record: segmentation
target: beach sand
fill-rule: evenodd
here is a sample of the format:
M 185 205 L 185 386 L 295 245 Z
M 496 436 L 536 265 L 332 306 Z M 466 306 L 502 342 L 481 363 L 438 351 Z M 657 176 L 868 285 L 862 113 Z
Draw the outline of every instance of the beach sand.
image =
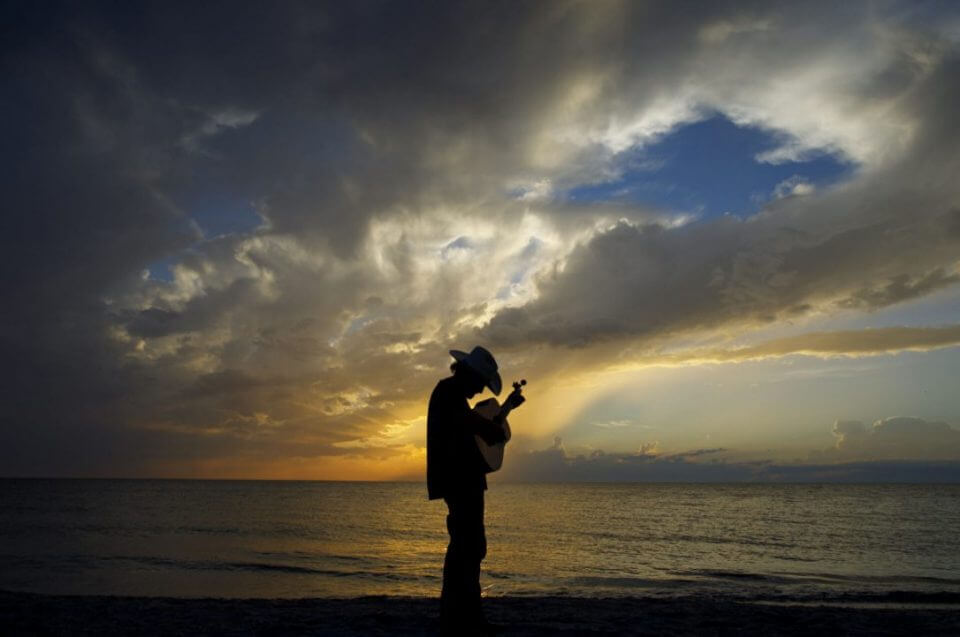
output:
M 490 620 L 505 627 L 504 635 L 530 636 L 563 635 L 944 635 L 960 635 L 960 602 L 953 597 L 934 596 L 904 603 L 895 597 L 828 605 L 813 600 L 798 604 L 784 600 L 756 602 L 729 598 L 683 597 L 669 600 L 644 598 L 593 599 L 558 597 L 495 597 L 484 602 Z M 346 635 L 437 635 L 438 600 L 425 598 L 371 597 L 347 599 L 200 599 L 41 595 L 28 593 L 0 592 L 0 613 L 4 635 Z

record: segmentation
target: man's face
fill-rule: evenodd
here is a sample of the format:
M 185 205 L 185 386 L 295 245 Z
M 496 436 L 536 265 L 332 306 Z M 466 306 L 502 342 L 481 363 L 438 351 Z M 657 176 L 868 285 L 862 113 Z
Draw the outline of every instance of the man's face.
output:
M 469 373 L 465 374 L 464 381 L 464 389 L 467 398 L 471 398 L 477 394 L 481 393 L 484 390 L 485 384 L 482 378 L 477 374 L 469 369 Z

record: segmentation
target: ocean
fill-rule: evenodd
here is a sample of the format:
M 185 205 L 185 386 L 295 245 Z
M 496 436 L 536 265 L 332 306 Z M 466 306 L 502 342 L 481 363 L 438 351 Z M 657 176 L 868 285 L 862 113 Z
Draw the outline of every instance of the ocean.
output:
M 496 484 L 486 494 L 488 552 L 481 583 L 488 596 L 562 595 L 587 597 L 712 595 L 809 597 L 888 593 L 960 593 L 960 485 L 618 484 Z M 0 590 L 46 593 L 192 597 L 288 598 L 378 595 L 437 596 L 446 540 L 444 502 L 427 500 L 424 484 L 401 483 L 134 480 L 0 480 Z

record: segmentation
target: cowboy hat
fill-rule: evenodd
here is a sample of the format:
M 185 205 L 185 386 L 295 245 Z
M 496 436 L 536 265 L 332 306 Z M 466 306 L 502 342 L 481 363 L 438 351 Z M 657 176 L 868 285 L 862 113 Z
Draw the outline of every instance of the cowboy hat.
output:
M 476 346 L 469 354 L 465 352 L 457 350 L 450 350 L 451 356 L 459 363 L 463 363 L 467 365 L 483 379 L 485 383 L 495 395 L 499 395 L 501 391 L 502 385 L 501 378 L 497 372 L 498 366 L 494 358 L 490 352 L 481 346 Z

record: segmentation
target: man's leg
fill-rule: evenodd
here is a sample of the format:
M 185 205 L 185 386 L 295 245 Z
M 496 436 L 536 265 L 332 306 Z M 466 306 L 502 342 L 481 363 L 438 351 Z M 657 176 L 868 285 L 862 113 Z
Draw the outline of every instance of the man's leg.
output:
M 486 542 L 483 521 L 484 507 L 483 490 L 475 492 L 462 493 L 445 498 L 449 510 L 447 525 L 450 538 L 444 563 L 443 586 L 441 598 L 441 622 L 447 626 L 475 626 L 482 621 L 479 578 L 481 562 L 486 553 Z

